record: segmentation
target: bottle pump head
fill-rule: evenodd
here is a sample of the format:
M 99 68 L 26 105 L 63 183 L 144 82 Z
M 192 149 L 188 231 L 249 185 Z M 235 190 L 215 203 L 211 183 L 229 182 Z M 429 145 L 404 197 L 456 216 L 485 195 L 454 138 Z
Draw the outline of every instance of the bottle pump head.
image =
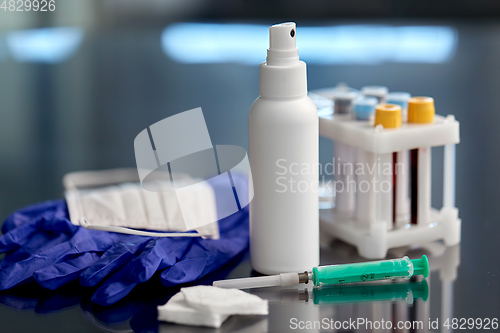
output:
M 273 25 L 269 29 L 269 37 L 270 43 L 268 48 L 266 61 L 260 65 L 259 95 L 264 98 L 282 99 L 297 98 L 302 97 L 307 95 L 307 84 L 306 67 L 305 63 L 299 60 L 298 49 L 296 46 L 296 24 L 292 22 Z
M 267 65 L 290 65 L 299 62 L 298 49 L 296 46 L 296 25 L 292 22 L 284 23 L 274 25 L 269 28 L 269 33 L 270 45 L 267 51 Z

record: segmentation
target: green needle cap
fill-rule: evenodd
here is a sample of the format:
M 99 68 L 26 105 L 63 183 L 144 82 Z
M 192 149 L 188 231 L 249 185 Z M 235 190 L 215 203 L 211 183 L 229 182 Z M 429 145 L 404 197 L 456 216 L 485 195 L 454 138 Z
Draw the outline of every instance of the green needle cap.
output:
M 428 277 L 429 273 L 429 263 L 426 255 L 423 255 L 421 259 L 413 259 L 411 260 L 413 264 L 414 270 L 413 276 L 414 275 L 423 275 L 425 279 L 426 278 Z

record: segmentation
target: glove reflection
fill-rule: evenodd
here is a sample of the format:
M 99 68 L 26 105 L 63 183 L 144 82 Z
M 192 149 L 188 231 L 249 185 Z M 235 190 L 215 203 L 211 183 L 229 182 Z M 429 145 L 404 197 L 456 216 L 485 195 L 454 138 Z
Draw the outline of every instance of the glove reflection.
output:
M 135 332 L 158 332 L 160 325 L 172 326 L 168 324 L 160 324 L 157 320 L 157 306 L 164 304 L 175 294 L 179 291 L 181 286 L 171 287 L 163 286 L 157 273 L 153 278 L 146 282 L 138 285 L 126 298 L 110 306 L 101 306 L 91 301 L 89 289 L 81 286 L 75 281 L 53 291 L 40 287 L 36 282 L 28 283 L 10 290 L 0 292 L 0 303 L 14 309 L 21 310 L 32 310 L 39 314 L 54 316 L 54 322 L 57 322 L 57 316 L 66 316 L 65 310 L 79 306 L 87 320 L 104 331 L 113 332 L 127 331 L 131 329 Z M 241 261 L 248 254 L 246 250 L 221 268 L 207 275 L 195 283 L 183 285 L 200 284 L 211 285 L 213 281 L 225 278 Z M 174 325 L 174 329 L 185 332 L 194 327 Z

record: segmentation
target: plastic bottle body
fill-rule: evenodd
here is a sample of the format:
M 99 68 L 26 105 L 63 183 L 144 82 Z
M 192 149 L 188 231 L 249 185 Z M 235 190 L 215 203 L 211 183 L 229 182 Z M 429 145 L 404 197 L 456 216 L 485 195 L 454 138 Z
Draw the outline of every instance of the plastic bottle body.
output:
M 317 267 L 313 267 L 312 278 L 313 282 L 316 287 L 347 283 L 353 283 L 369 281 L 404 278 L 408 279 L 414 274 L 413 262 L 407 257 L 400 259 L 386 260 L 363 263 L 359 263 L 346 265 L 336 265 Z
M 256 271 L 266 274 L 275 274 L 285 272 L 298 272 L 308 270 L 319 264 L 319 243 L 318 174 L 319 145 L 318 118 L 316 107 L 308 96 L 293 99 L 268 99 L 260 97 L 252 105 L 249 116 L 249 156 L 253 181 L 254 197 L 250 205 L 250 242 L 251 264 Z

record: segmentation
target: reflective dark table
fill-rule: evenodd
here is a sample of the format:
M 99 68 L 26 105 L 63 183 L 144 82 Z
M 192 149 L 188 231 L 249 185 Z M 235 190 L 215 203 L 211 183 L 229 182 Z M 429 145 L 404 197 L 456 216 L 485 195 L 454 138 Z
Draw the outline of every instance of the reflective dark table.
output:
M 446 247 L 439 241 L 412 248 L 400 248 L 389 251 L 388 257 L 428 255 L 431 273 L 428 279 L 419 278 L 408 281 L 386 281 L 378 283 L 350 284 L 314 289 L 310 283 L 294 287 L 253 289 L 248 291 L 269 301 L 269 316 L 232 316 L 218 329 L 194 327 L 158 322 L 156 306 L 163 304 L 180 289 L 164 287 L 155 279 L 138 288 L 123 300 L 109 307 L 96 306 L 89 301 L 92 290 L 73 285 L 66 286 L 55 292 L 47 291 L 33 284 L 22 286 L 10 291 L 0 293 L 2 323 L 8 332 L 27 331 L 124 332 L 282 332 L 293 330 L 303 330 L 315 332 L 331 331 L 388 332 L 438 331 L 451 333 L 453 325 L 452 318 L 458 318 L 457 312 L 462 308 L 456 284 L 460 269 L 460 246 Z M 321 255 L 323 264 L 363 261 L 357 254 L 354 247 L 339 241 L 323 244 Z M 249 266 L 248 253 L 244 253 L 220 270 L 206 277 L 201 283 L 208 284 L 215 279 L 258 276 Z M 496 312 L 492 309 L 490 315 L 494 318 Z M 448 317 L 450 329 L 446 325 Z
M 258 66 L 235 63 L 184 64 L 176 61 L 163 52 L 161 44 L 162 29 L 84 29 L 83 42 L 72 56 L 58 63 L 20 62 L 4 52 L 4 35 L 1 36 L 0 85 L 0 219 L 25 205 L 62 196 L 61 177 L 71 171 L 135 166 L 133 140 L 138 133 L 151 124 L 176 113 L 202 106 L 213 144 L 232 144 L 247 147 L 247 118 L 249 108 L 258 94 Z M 457 318 L 459 327 L 465 319 L 491 319 L 500 317 L 500 262 L 497 258 L 498 253 L 500 184 L 498 145 L 500 141 L 500 24 L 494 21 L 472 22 L 438 21 L 366 21 L 360 22 L 319 22 L 323 25 L 371 23 L 399 26 L 429 25 L 451 27 L 456 33 L 455 49 L 450 59 L 437 63 L 405 62 L 308 64 L 308 83 L 311 90 L 334 86 L 341 80 L 353 87 L 375 84 L 387 85 L 390 90 L 435 97 L 437 114 L 454 114 L 461 125 L 461 142 L 457 147 L 456 202 L 462 222 L 462 241 L 459 247 L 446 248 L 440 243 L 427 244 L 420 247 L 390 250 L 389 257 L 429 255 L 432 272 L 426 282 L 411 280 L 412 285 L 379 285 L 331 290 L 322 294 L 307 286 L 283 290 L 269 289 L 254 291 L 269 301 L 269 317 L 232 317 L 217 331 L 226 332 L 285 332 L 317 322 L 342 322 L 360 318 L 372 321 L 423 322 L 423 331 L 444 332 L 461 330 L 442 326 L 447 318 Z M 177 290 L 164 287 L 154 279 L 116 305 L 106 308 L 95 306 L 89 302 L 92 291 L 73 284 L 52 293 L 33 284 L 0 293 L 0 332 L 155 332 L 160 331 L 187 332 L 212 330 L 156 322 L 156 305 L 165 303 Z M 322 265 L 360 261 L 354 247 L 340 242 L 324 242 L 321 253 Z M 253 274 L 246 253 L 226 268 L 205 279 L 246 277 Z M 433 205 L 440 208 L 442 184 L 442 151 L 436 150 L 433 156 Z M 320 158 L 323 163 L 331 159 L 332 143 L 322 138 L 320 142 Z M 351 326 L 339 328 L 336 332 L 373 331 L 364 326 L 355 331 Z M 392 330 L 379 328 L 374 331 L 413 332 L 415 328 Z M 316 325 L 310 331 L 330 331 L 330 327 Z M 437 319 L 440 327 L 429 328 Z M 483 331 L 475 325 L 470 331 Z

